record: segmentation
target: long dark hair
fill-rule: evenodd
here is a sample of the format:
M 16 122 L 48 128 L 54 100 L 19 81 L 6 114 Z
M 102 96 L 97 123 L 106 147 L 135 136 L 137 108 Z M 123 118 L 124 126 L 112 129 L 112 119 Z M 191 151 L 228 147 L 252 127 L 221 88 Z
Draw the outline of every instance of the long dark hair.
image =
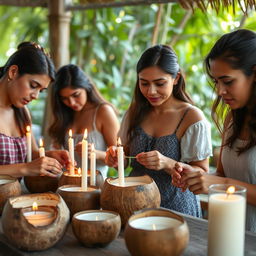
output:
M 43 74 L 47 74 L 51 79 L 53 81 L 55 77 L 55 69 L 53 63 L 50 58 L 45 52 L 43 48 L 37 44 L 32 42 L 22 42 L 17 46 L 17 51 L 12 54 L 9 58 L 4 66 L 0 68 L 0 78 L 4 77 L 7 73 L 10 67 L 14 65 L 18 66 L 18 75 L 21 76 L 27 74 L 36 74 L 38 75 Z M 25 130 L 27 125 L 31 125 L 31 121 L 26 109 L 24 108 L 18 108 L 13 106 L 14 111 L 17 122 L 20 130 L 22 134 L 25 134 Z
M 178 59 L 176 54 L 172 48 L 168 46 L 164 45 L 157 45 L 147 49 L 142 55 L 138 61 L 136 70 L 137 72 L 137 80 L 136 84 L 133 98 L 130 106 L 127 113 L 127 117 L 129 122 L 127 133 L 128 139 L 128 146 L 131 141 L 134 135 L 134 130 L 143 120 L 145 116 L 149 113 L 152 108 L 151 104 L 148 101 L 142 94 L 139 87 L 139 81 L 138 76 L 141 71 L 146 68 L 150 67 L 155 66 L 159 68 L 163 71 L 175 78 L 179 72 L 181 73 L 177 84 L 173 88 L 173 96 L 178 99 L 185 102 L 193 103 L 189 95 L 185 91 L 185 81 L 178 63 Z
M 256 33 L 252 31 L 244 29 L 239 29 L 239 30 L 223 35 L 215 44 L 205 59 L 205 65 L 206 71 L 210 77 L 210 61 L 216 59 L 220 59 L 230 65 L 232 69 L 241 70 L 245 76 L 249 77 L 256 73 L 255 71 L 256 63 Z M 249 129 L 249 139 L 246 145 L 238 149 L 239 154 L 247 150 L 256 145 L 256 82 L 255 79 L 252 85 L 252 90 L 247 105 L 242 108 L 231 110 L 221 101 L 221 96 L 217 96 L 212 107 L 212 117 L 221 133 L 223 122 L 228 112 L 232 114 L 232 121 L 231 125 L 232 133 L 227 139 L 224 145 L 227 145 L 231 148 L 233 144 L 240 134 L 244 125 L 246 117 L 249 117 L 248 127 Z
M 72 124 L 74 119 L 74 111 L 63 103 L 60 96 L 60 91 L 65 88 L 68 87 L 75 89 L 77 88 L 81 88 L 85 90 L 87 94 L 87 99 L 88 101 L 97 105 L 104 103 L 109 104 L 102 96 L 98 90 L 89 78 L 82 70 L 82 69 L 75 65 L 70 64 L 64 66 L 59 69 L 56 75 L 56 79 L 54 84 L 52 88 L 52 96 L 51 100 L 53 109 L 54 120 L 52 125 L 50 126 L 49 131 L 50 136 L 54 139 L 54 141 L 63 146 L 65 141 L 65 135 Z

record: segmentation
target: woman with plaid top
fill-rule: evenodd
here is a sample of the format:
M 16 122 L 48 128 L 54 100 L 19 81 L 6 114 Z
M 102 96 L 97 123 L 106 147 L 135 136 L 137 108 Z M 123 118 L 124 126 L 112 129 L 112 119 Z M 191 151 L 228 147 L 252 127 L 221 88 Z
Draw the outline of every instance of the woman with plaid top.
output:
M 23 42 L 18 46 L 18 50 L 10 57 L 5 65 L 0 68 L 0 117 L 1 121 L 0 126 L 0 174 L 8 175 L 16 177 L 26 176 L 45 175 L 53 177 L 61 173 L 62 167 L 69 163 L 69 156 L 67 151 L 50 151 L 46 152 L 46 157 L 39 158 L 38 148 L 32 135 L 32 161 L 25 164 L 27 149 L 25 131 L 26 126 L 31 124 L 31 120 L 29 112 L 26 106 L 30 101 L 38 98 L 39 93 L 47 88 L 50 83 L 54 80 L 55 75 L 54 66 L 51 60 L 40 46 L 36 44 L 28 42 Z

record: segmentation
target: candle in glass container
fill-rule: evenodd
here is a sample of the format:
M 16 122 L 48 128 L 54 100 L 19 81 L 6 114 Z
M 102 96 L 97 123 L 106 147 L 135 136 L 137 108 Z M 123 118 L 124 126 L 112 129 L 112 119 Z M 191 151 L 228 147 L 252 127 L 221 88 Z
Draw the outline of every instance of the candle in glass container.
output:
M 45 157 L 45 150 L 43 145 L 43 141 L 40 137 L 39 144 L 39 156 L 41 157 Z
M 245 197 L 246 189 L 238 186 L 230 186 L 217 184 L 209 187 L 209 210 L 208 233 L 208 256 L 224 256 L 228 255 L 237 256 L 244 256 L 245 223 L 246 200 Z
M 74 175 L 75 174 L 74 169 L 74 141 L 72 137 L 72 131 L 70 128 L 69 133 L 69 137 L 68 142 L 69 148 L 69 152 L 71 160 L 70 175 Z
M 32 158 L 32 147 L 31 132 L 31 128 L 32 127 L 28 126 L 26 128 L 26 133 L 27 149 L 27 162 L 31 162 Z
M 87 133 L 87 129 L 85 129 L 84 134 L 84 136 L 82 142 L 82 175 L 81 186 L 83 190 L 87 190 L 87 179 L 88 163 L 88 150 Z
M 121 140 L 122 139 L 118 138 L 117 149 L 118 165 L 118 172 L 119 186 L 124 186 L 124 155 L 123 148 L 121 144 Z
M 90 161 L 90 184 L 91 186 L 95 186 L 96 184 L 96 155 L 94 145 L 92 142 L 91 146 Z
M 29 223 L 36 227 L 49 225 L 50 224 L 54 221 L 55 213 L 54 215 L 54 210 L 51 209 L 51 208 L 44 206 L 38 208 L 38 206 L 36 202 L 34 202 L 32 207 L 33 208 L 27 211 L 26 208 L 23 212 L 24 217 L 26 218 Z

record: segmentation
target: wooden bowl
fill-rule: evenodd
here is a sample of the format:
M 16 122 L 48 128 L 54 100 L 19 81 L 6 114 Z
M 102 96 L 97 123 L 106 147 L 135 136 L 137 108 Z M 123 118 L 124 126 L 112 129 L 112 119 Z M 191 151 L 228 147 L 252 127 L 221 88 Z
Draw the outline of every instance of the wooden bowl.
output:
M 121 220 L 119 214 L 111 211 L 106 211 L 100 210 L 94 211 L 85 211 L 79 212 L 74 215 L 72 219 L 72 228 L 74 233 L 76 237 L 81 243 L 87 247 L 103 247 L 107 245 L 113 241 L 118 235 L 120 231 L 121 227 Z
M 56 191 L 58 187 L 59 177 L 40 176 L 25 176 L 24 179 L 24 183 L 26 187 L 30 193 L 37 193 L 52 192 L 56 192 Z
M 75 213 L 86 210 L 89 210 L 100 209 L 100 196 L 101 190 L 96 187 L 88 187 L 87 191 L 80 190 L 82 189 L 76 185 L 65 185 L 58 188 L 57 191 L 65 201 L 70 211 L 72 217 Z
M 68 207 L 64 201 L 59 195 L 52 193 L 43 193 L 39 194 L 28 194 L 8 199 L 3 210 L 2 221 L 3 231 L 10 243 L 19 249 L 30 251 L 38 251 L 50 248 L 60 240 L 64 234 L 70 218 Z M 35 201 L 39 207 L 41 207 L 54 209 L 55 214 L 53 221 L 42 226 L 38 226 L 34 224 L 31 224 L 25 216 L 26 209 L 31 207 Z
M 126 245 L 131 255 L 136 256 L 156 256 L 154 255 L 169 256 L 169 255 L 176 256 L 180 255 L 186 247 L 188 243 L 189 239 L 189 230 L 186 222 L 182 216 L 178 215 L 167 209 L 163 208 L 159 208 L 155 209 L 145 209 L 131 216 L 125 228 L 125 239 Z
M 64 185 L 72 185 L 81 186 L 81 175 L 75 175 L 73 176 L 69 175 L 69 172 L 64 172 L 61 176 L 59 180 L 58 186 L 60 187 Z M 96 187 L 101 188 L 103 187 L 104 182 L 103 177 L 100 172 L 101 171 L 96 171 Z M 87 181 L 89 185 L 90 183 L 90 173 L 89 172 L 88 177 Z
M 8 198 L 12 197 L 13 196 L 17 196 L 21 194 L 21 186 L 18 180 L 10 176 L 0 175 L 0 215 L 1 215 L 5 204 Z
M 125 177 L 125 186 L 118 186 L 118 179 L 106 178 L 101 194 L 101 198 L 100 200 L 102 209 L 114 211 L 119 213 L 122 221 L 122 225 L 125 225 L 131 215 L 136 211 L 140 210 L 144 208 L 155 208 L 160 206 L 160 193 L 156 184 L 150 176 L 146 175 L 145 176 L 135 177 Z

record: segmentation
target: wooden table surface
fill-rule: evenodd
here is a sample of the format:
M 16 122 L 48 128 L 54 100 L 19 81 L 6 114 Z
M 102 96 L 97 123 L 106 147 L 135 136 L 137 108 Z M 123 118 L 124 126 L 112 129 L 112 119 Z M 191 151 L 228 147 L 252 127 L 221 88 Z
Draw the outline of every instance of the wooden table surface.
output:
M 7 239 L 4 235 L 2 229 L 2 225 L 0 225 L 0 255 L 17 256 L 35 255 L 40 256 L 99 256 L 126 256 L 130 255 L 126 247 L 122 231 L 120 236 L 106 247 L 102 248 L 87 248 L 81 245 L 74 236 L 70 225 L 66 233 L 62 239 L 53 247 L 49 249 L 44 251 L 32 252 L 24 252 L 17 249 L 8 243 Z M 207 256 L 207 220 L 192 217 L 185 215 L 184 217 L 188 223 L 190 234 L 190 239 L 189 243 L 182 256 Z M 245 256 L 256 256 L 256 233 L 246 232 L 245 241 Z

